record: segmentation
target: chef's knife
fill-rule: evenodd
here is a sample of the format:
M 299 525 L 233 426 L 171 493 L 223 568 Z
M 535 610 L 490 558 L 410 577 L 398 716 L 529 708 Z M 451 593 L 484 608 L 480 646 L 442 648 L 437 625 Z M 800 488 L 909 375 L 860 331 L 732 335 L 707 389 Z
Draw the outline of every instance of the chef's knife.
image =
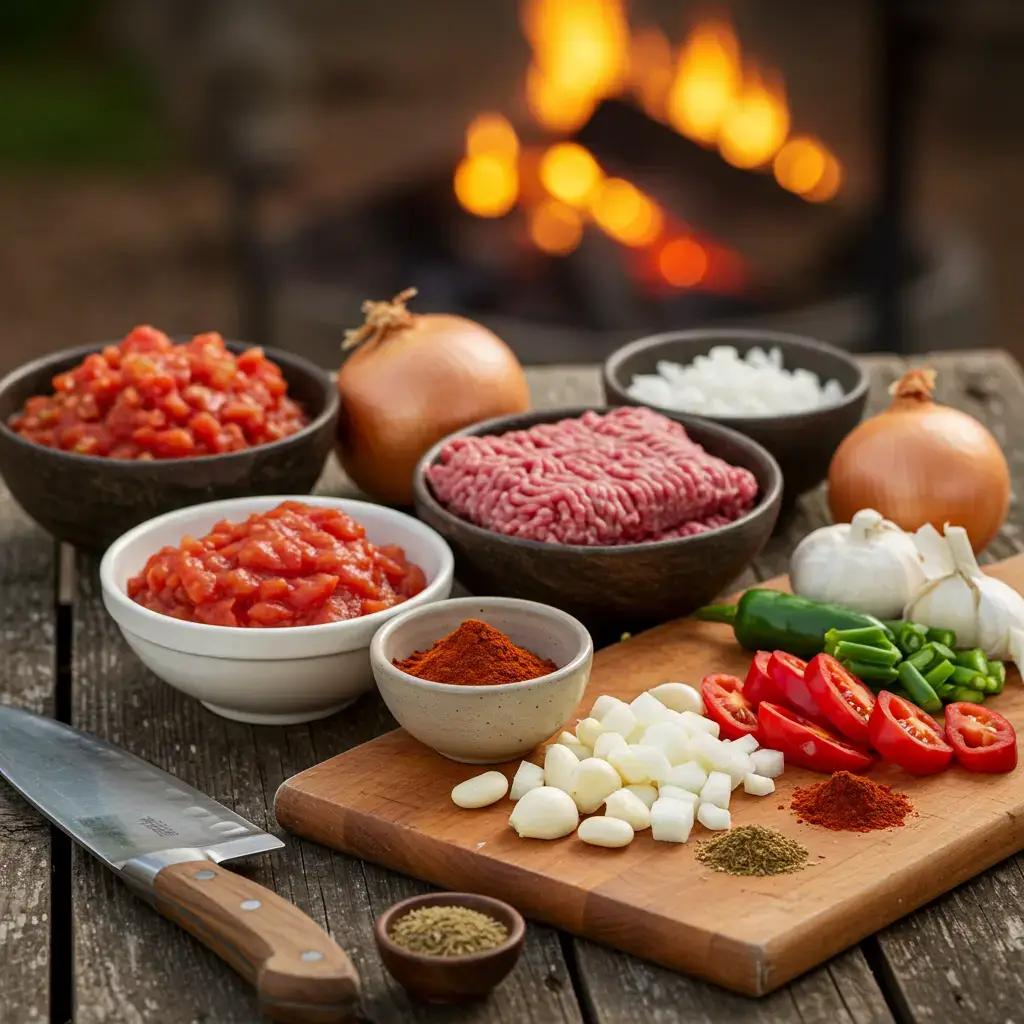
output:
M 359 978 L 347 956 L 319 926 L 296 907 L 252 880 L 219 867 L 221 861 L 280 848 L 285 844 L 212 799 L 139 758 L 60 723 L 15 708 L 0 706 L 0 775 L 54 823 L 92 853 L 165 916 L 185 928 L 256 986 L 264 1013 L 275 1020 L 286 1022 L 332 1022 L 346 1019 L 359 995 Z

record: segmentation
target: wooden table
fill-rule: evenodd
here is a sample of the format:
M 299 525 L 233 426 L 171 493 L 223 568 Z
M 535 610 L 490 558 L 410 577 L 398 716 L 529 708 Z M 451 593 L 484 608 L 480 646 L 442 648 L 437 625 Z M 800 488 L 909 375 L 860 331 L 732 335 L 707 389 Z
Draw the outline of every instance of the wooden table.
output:
M 377 1022 L 419 1021 L 655 1024 L 1023 1024 L 1024 1013 L 1024 858 L 1017 856 L 762 1000 L 752 1001 L 544 927 L 530 926 L 525 954 L 515 972 L 486 1003 L 458 1010 L 414 1005 L 383 971 L 372 942 L 372 921 L 388 904 L 426 888 L 412 880 L 285 835 L 287 847 L 242 869 L 312 915 L 350 952 L 366 988 L 360 1019 Z M 101 607 L 95 560 L 59 548 L 27 521 L 4 491 L 0 495 L 0 639 L 4 660 L 0 699 L 65 719 L 168 770 L 271 831 L 277 829 L 271 810 L 275 788 L 288 776 L 394 726 L 380 700 L 368 695 L 352 709 L 324 722 L 284 728 L 253 727 L 221 720 L 145 672 Z M 74 1020 L 80 1024 L 242 1024 L 259 1020 L 253 994 L 223 963 L 136 898 L 122 884 L 0 784 L 0 1023 Z M 1008 454 L 1016 490 L 1024 483 L 1024 372 L 1003 352 L 938 355 L 939 398 L 986 421 Z M 596 368 L 530 370 L 536 406 L 580 405 L 601 400 Z M 796 541 L 827 517 L 821 492 L 803 498 L 798 519 L 772 542 L 738 585 L 783 572 Z M 1024 510 L 1015 498 L 1007 523 L 987 555 L 996 560 L 1020 550 Z M 899 360 L 870 356 L 872 410 L 885 405 L 887 385 L 901 372 Z M 332 494 L 347 486 L 333 466 L 320 486 Z

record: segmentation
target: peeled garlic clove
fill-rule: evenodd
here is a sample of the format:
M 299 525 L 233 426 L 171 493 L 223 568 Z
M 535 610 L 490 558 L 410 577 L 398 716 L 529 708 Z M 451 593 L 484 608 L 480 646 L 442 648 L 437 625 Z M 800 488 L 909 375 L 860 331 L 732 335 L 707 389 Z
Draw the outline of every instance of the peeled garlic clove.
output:
M 658 799 L 651 809 L 651 824 L 652 836 L 655 841 L 682 843 L 687 841 L 694 822 L 694 813 L 693 806 L 687 802 L 676 800 Z
M 566 747 L 580 760 L 592 756 L 592 750 L 578 741 L 577 737 L 573 734 L 563 730 L 557 739 L 557 743 Z
M 521 838 L 532 838 L 550 840 L 561 838 L 573 832 L 579 823 L 579 814 L 575 804 L 566 791 L 548 786 L 543 786 L 529 791 L 517 802 L 509 820 L 511 826 Z
M 627 739 L 638 725 L 635 715 L 630 706 L 618 701 L 603 717 L 600 722 L 603 731 L 617 733 Z
M 617 818 L 628 822 L 634 831 L 640 831 L 650 826 L 650 806 L 630 789 L 624 788 L 611 793 L 605 802 L 605 817 Z M 658 795 L 652 787 L 644 787 L 651 789 L 651 805 Z
M 612 708 L 618 705 L 629 706 L 618 698 L 605 694 L 599 696 L 592 707 L 590 716 L 602 723 L 605 716 Z
M 527 761 L 522 761 L 513 779 L 510 794 L 510 799 L 516 801 L 520 799 L 530 790 L 544 786 L 544 771 L 542 767 Z
M 544 782 L 545 786 L 559 789 L 568 794 L 571 788 L 573 775 L 580 763 L 580 759 L 565 745 L 558 743 L 549 745 L 545 753 L 544 766 Z
M 707 771 L 696 761 L 691 760 L 680 764 L 673 764 L 666 776 L 661 781 L 663 785 L 677 786 L 695 793 L 699 793 L 707 779 Z
M 728 830 L 731 826 L 731 816 L 729 811 L 710 803 L 702 803 L 699 808 L 697 816 L 699 822 L 706 828 L 713 831 Z
M 703 804 L 711 804 L 728 810 L 732 789 L 732 785 L 730 776 L 722 772 L 712 771 L 700 792 L 700 799 Z
M 603 731 L 601 722 L 595 718 L 586 718 L 578 722 L 575 733 L 576 737 L 580 744 L 593 749 L 597 740 L 601 735 Z
M 766 796 L 774 792 L 775 786 L 773 779 L 763 777 L 755 774 L 748 774 L 743 781 L 744 791 L 748 794 L 761 797 Z
M 622 782 L 616 769 L 606 761 L 592 757 L 580 762 L 574 774 L 569 794 L 573 799 L 581 813 L 590 814 L 597 810 L 610 794 L 621 788 Z
M 593 750 L 593 756 L 607 760 L 612 752 L 617 749 L 625 749 L 628 745 L 624 737 L 615 732 L 607 732 L 601 734 L 596 740 Z
M 581 822 L 577 831 L 577 835 L 583 842 L 593 845 L 608 848 L 620 848 L 629 845 L 634 836 L 634 830 L 628 822 L 618 818 L 599 816 L 594 816 Z
M 784 772 L 784 756 L 782 752 L 765 748 L 754 751 L 750 756 L 754 767 L 754 772 L 760 776 L 774 779 Z
M 704 711 L 703 701 L 699 692 L 693 687 L 681 682 L 667 682 L 653 688 L 648 692 L 668 708 L 673 711 L 681 713 L 688 711 L 698 715 L 703 715 Z
M 649 809 L 658 797 L 658 791 L 653 785 L 647 784 L 631 784 L 622 788 L 638 797 Z
M 629 705 L 638 723 L 646 728 L 651 726 L 658 722 L 668 721 L 671 716 L 669 709 L 655 697 L 644 691 L 636 697 Z
M 508 783 L 506 777 L 499 771 L 489 771 L 456 785 L 452 791 L 451 798 L 456 805 L 463 808 L 472 809 L 484 807 L 496 802 L 504 797 L 508 791 Z

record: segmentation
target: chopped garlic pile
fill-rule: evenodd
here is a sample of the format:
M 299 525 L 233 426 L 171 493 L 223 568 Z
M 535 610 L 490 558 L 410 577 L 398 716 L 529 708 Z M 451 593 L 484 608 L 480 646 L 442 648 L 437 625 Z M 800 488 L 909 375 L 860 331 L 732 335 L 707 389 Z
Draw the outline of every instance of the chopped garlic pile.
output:
M 642 403 L 670 410 L 712 416 L 752 417 L 800 413 L 836 404 L 842 400 L 845 393 L 837 380 L 824 382 L 813 372 L 800 368 L 791 371 L 784 368 L 781 350 L 775 346 L 767 353 L 760 347 L 751 348 L 742 359 L 735 347 L 723 345 L 712 348 L 708 355 L 697 356 L 692 363 L 685 365 L 663 360 L 656 364 L 656 374 L 635 375 L 627 391 L 630 397 Z
M 543 767 L 524 760 L 512 780 L 510 799 L 516 803 L 509 823 L 522 838 L 557 839 L 575 832 L 584 843 L 612 848 L 629 845 L 637 832 L 650 828 L 654 841 L 686 843 L 696 821 L 713 832 L 731 828 L 730 800 L 739 785 L 750 795 L 766 796 L 775 791 L 774 779 L 784 772 L 783 753 L 759 747 L 752 735 L 732 742 L 719 739 L 719 724 L 705 717 L 700 693 L 684 683 L 666 683 L 640 694 L 630 704 L 608 695 L 598 696 L 588 717 L 578 721 L 575 732 L 564 731 L 545 751 Z M 462 807 L 479 807 L 499 801 L 508 790 L 505 778 L 493 770 L 463 782 L 453 789 L 452 800 Z M 581 822 L 580 815 L 594 815 Z

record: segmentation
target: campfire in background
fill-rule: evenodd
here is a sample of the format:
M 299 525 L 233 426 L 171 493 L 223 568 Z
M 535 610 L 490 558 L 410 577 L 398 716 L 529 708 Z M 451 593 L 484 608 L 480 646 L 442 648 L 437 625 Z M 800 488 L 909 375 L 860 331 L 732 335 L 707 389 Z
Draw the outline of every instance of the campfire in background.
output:
M 732 25 L 722 17 L 698 22 L 676 50 L 659 28 L 647 27 L 631 32 L 622 0 L 523 0 L 521 21 L 533 55 L 524 80 L 525 102 L 539 139 L 521 142 L 511 122 L 498 112 L 483 112 L 467 127 L 465 155 L 454 172 L 454 192 L 463 209 L 480 218 L 501 218 L 518 206 L 525 216 L 526 234 L 535 247 L 552 256 L 566 256 L 580 245 L 588 224 L 634 252 L 633 274 L 652 289 L 698 289 L 728 294 L 742 290 L 747 271 L 739 253 L 705 236 L 624 177 L 610 175 L 587 147 L 569 138 L 586 126 L 604 100 L 629 100 L 653 121 L 667 126 L 703 148 L 715 149 L 724 161 L 739 169 L 772 174 L 778 185 L 809 202 L 827 202 L 839 192 L 843 176 L 839 160 L 815 136 L 791 134 L 791 116 L 781 75 L 744 56 Z

